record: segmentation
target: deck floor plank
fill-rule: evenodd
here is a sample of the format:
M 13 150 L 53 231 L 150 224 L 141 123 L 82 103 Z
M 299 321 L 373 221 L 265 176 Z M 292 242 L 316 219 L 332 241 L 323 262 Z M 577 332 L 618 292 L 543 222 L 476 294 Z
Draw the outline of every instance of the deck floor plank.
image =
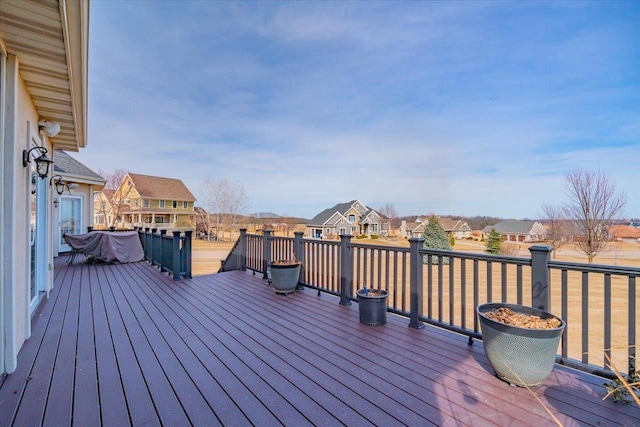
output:
M 103 291 L 107 288 L 107 280 L 100 269 L 89 269 L 89 280 L 91 292 L 94 324 L 97 377 L 97 382 L 99 394 L 99 407 L 109 409 L 100 413 L 102 423 L 106 426 L 125 426 L 131 423 L 123 386 L 115 350 L 111 328 L 109 323 Z
M 55 287 L 34 324 L 32 335 L 20 352 L 18 369 L 0 384 L 0 425 L 261 425 L 549 425 L 554 422 L 544 405 L 565 425 L 640 425 L 640 409 L 603 400 L 602 379 L 558 365 L 543 386 L 531 390 L 513 388 L 495 377 L 479 342 L 469 347 L 466 337 L 430 326 L 417 330 L 408 327 L 408 319 L 389 314 L 387 326 L 371 327 L 359 324 L 357 305 L 341 306 L 337 297 L 308 290 L 284 296 L 276 295 L 261 276 L 243 272 L 231 272 L 176 281 L 145 263 L 118 265 L 85 265 L 81 259 L 67 266 L 65 256 L 56 260 Z

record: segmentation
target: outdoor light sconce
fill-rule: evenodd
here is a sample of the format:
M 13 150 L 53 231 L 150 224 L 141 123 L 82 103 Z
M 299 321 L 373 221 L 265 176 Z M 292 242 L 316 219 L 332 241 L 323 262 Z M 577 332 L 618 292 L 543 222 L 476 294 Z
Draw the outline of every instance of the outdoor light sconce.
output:
M 53 203 L 54 208 L 58 208 L 59 204 L 58 198 L 54 198 Z
M 68 183 L 67 182 L 66 187 L 68 191 L 70 195 L 72 191 L 72 190 L 78 188 L 79 186 L 79 184 L 75 183 Z
M 36 162 L 36 167 L 38 175 L 43 179 L 47 177 L 49 170 L 49 165 L 54 162 L 46 156 L 47 149 L 43 147 L 36 146 L 27 151 L 28 150 L 23 150 L 23 167 L 27 167 L 30 162 L 30 155 L 32 150 L 39 150 L 37 151 L 41 155 L 33 160 Z
M 42 130 L 45 134 L 51 138 L 55 137 L 60 131 L 61 130 L 60 125 L 58 122 L 54 122 L 43 120 L 42 120 L 38 122 L 38 123 L 40 130 Z
M 50 180 L 49 185 L 55 184 L 56 191 L 58 195 L 62 195 L 62 192 L 63 194 L 65 188 L 65 184 L 62 180 L 62 176 L 58 175 L 54 175 Z

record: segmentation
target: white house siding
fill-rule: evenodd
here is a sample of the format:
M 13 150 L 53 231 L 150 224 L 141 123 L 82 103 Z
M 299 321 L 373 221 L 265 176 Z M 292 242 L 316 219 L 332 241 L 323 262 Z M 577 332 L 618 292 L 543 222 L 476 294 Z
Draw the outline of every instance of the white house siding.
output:
M 22 152 L 30 148 L 31 140 L 36 140 L 38 145 L 47 147 L 49 158 L 52 151 L 51 144 L 46 136 L 41 136 L 38 131 L 38 114 L 23 82 L 19 75 L 19 60 L 10 54 L 6 59 L 5 75 L 1 84 L 5 91 L 3 111 L 7 111 L 4 124 L 2 175 L 4 179 L 2 186 L 3 201 L 2 236 L 3 247 L 2 260 L 2 343 L 0 349 L 2 360 L 1 372 L 12 372 L 16 368 L 17 354 L 23 343 L 31 334 L 30 309 L 30 231 L 31 164 L 25 168 L 22 164 Z M 47 235 L 47 244 L 44 251 L 45 274 L 44 279 L 46 290 L 52 289 L 53 274 L 49 266 L 53 261 L 51 230 L 51 194 L 47 183 L 48 192 L 45 198 L 48 222 L 40 226 L 46 227 Z

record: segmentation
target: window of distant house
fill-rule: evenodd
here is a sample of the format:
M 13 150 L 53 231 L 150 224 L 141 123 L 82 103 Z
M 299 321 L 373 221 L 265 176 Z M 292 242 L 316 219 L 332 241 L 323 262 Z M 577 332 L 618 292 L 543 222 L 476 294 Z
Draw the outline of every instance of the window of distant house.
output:
M 150 200 L 146 199 L 144 199 L 143 202 L 143 207 L 148 208 L 150 207 Z
M 155 222 L 158 223 L 164 223 L 165 221 L 164 222 L 164 217 L 160 216 L 158 216 L 155 218 Z
M 177 209 L 178 205 L 178 202 L 174 200 L 172 203 L 172 207 L 173 209 Z
M 159 200 L 159 208 L 165 208 L 165 200 Z
M 183 209 L 187 209 L 188 207 L 188 203 L 187 201 L 183 201 Z
M 346 230 L 343 226 L 343 228 L 340 228 L 340 234 L 346 234 Z
M 133 202 L 133 206 L 136 208 L 140 207 L 139 206 L 139 200 L 137 199 L 136 198 Z
M 349 222 L 355 222 L 355 216 L 354 214 L 350 214 L 348 218 Z
M 379 231 L 377 229 L 377 224 L 372 224 L 371 226 L 372 230 L 371 231 L 375 233 L 375 232 Z

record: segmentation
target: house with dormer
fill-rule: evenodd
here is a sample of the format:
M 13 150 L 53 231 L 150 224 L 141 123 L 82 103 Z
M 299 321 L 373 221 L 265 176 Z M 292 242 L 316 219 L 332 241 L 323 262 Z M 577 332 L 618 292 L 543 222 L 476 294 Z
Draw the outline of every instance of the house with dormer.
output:
M 194 204 L 196 199 L 191 192 L 180 179 L 153 176 L 131 173 L 127 173 L 113 195 L 105 193 L 96 195 L 95 210 L 95 223 L 99 224 L 111 218 L 113 222 L 105 222 L 118 229 L 130 229 L 135 227 L 164 229 L 169 230 L 195 230 L 195 215 Z
M 452 236 L 456 239 L 464 239 L 470 237 L 472 229 L 467 222 L 450 218 L 442 217 L 438 217 L 438 221 L 443 228 L 447 235 Z M 428 223 L 428 218 L 426 219 L 419 217 L 412 221 L 402 220 L 399 230 L 401 236 L 406 238 L 421 237 Z
M 338 238 L 341 234 L 364 235 L 371 237 L 372 235 L 387 236 L 390 230 L 390 219 L 376 211 L 368 207 L 359 200 L 352 200 L 352 201 L 338 204 L 319 213 L 307 223 L 305 236 L 315 238 Z

